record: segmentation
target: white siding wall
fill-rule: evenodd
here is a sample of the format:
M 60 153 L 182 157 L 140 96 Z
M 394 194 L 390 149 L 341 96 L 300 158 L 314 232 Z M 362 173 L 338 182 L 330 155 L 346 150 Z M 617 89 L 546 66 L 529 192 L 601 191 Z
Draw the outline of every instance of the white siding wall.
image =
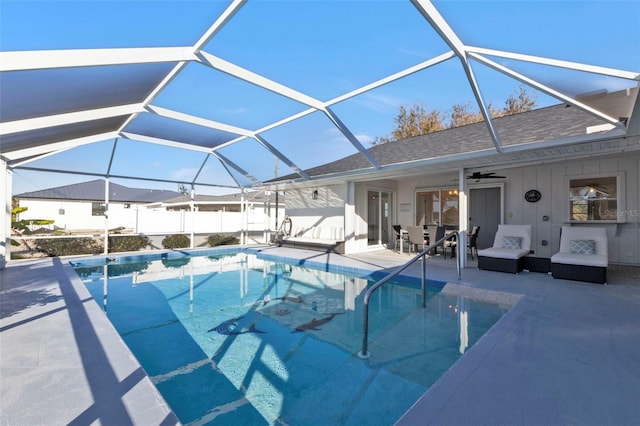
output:
M 565 161 L 543 165 L 499 170 L 507 178 L 493 181 L 504 185 L 504 223 L 509 224 L 533 224 L 532 247 L 536 256 L 548 258 L 558 251 L 560 227 L 568 222 L 568 179 L 606 174 L 623 174 L 625 192 L 617 198 L 624 198 L 626 223 L 581 225 L 579 226 L 605 226 L 609 239 L 609 263 L 640 265 L 640 153 L 628 153 L 623 156 L 614 156 L 592 160 Z M 367 250 L 367 191 L 372 189 L 396 191 L 395 223 L 405 226 L 415 224 L 415 190 L 429 188 L 457 188 L 458 171 L 454 170 L 449 173 L 415 176 L 395 181 L 363 182 L 355 183 L 354 206 L 355 213 L 345 218 L 344 202 L 347 198 L 346 185 L 340 185 L 317 188 L 319 192 L 318 200 L 312 200 L 312 188 L 287 191 L 287 214 L 292 217 L 294 230 L 301 229 L 308 230 L 319 226 L 326 230 L 348 222 L 354 238 L 347 245 L 349 253 Z M 542 199 L 537 204 L 524 201 L 524 193 L 530 189 L 538 189 L 542 194 Z M 467 181 L 469 187 L 484 185 L 487 181 L 478 183 Z M 543 216 L 548 216 L 548 221 L 543 221 Z
M 560 227 L 568 222 L 568 179 L 594 176 L 623 174 L 625 193 L 617 195 L 619 200 L 624 199 L 624 210 L 619 213 L 624 215 L 626 222 L 614 224 L 587 224 L 578 226 L 605 226 L 609 240 L 609 262 L 614 263 L 640 265 L 640 173 L 640 153 L 632 152 L 627 154 L 603 158 L 560 162 L 534 166 L 500 170 L 500 174 L 508 178 L 498 180 L 504 184 L 504 222 L 508 224 L 533 224 L 532 249 L 538 257 L 549 257 L 558 251 Z M 457 170 L 450 173 L 433 176 L 423 175 L 400 180 L 398 187 L 398 206 L 403 204 L 412 206 L 409 212 L 398 209 L 398 222 L 403 225 L 413 224 L 415 212 L 415 190 L 419 188 L 456 187 Z M 538 189 L 542 194 L 542 198 L 537 204 L 524 201 L 524 193 L 530 189 Z M 468 185 L 471 189 L 476 183 L 468 181 Z M 549 221 L 543 221 L 543 216 L 549 216 Z M 548 243 L 542 246 L 543 239 Z
M 345 219 L 345 201 L 347 197 L 347 184 L 331 185 L 321 187 L 286 190 L 286 214 L 292 219 L 292 232 L 295 236 L 300 233 L 311 238 L 316 231 L 316 238 L 333 239 L 344 239 Z M 314 190 L 318 190 L 318 197 L 315 201 L 312 196 Z

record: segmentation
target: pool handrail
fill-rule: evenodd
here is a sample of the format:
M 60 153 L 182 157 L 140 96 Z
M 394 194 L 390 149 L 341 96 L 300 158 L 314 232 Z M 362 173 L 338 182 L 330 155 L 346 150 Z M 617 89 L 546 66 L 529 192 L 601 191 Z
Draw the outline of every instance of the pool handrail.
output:
M 426 287 L 425 283 L 426 267 L 426 257 L 428 253 L 434 250 L 445 241 L 454 238 L 459 241 L 458 235 L 461 231 L 455 231 L 447 234 L 439 240 L 425 248 L 420 252 L 399 268 L 384 277 L 368 288 L 364 295 L 363 304 L 364 311 L 363 316 L 363 335 L 362 348 L 358 355 L 361 359 L 366 359 L 370 357 L 368 350 L 368 336 L 369 300 L 374 292 L 383 285 L 398 275 L 410 266 L 421 259 L 423 259 L 421 271 L 421 282 L 422 308 L 426 307 Z M 459 281 L 461 278 L 461 269 L 460 260 L 461 256 L 460 251 L 456 257 L 457 275 Z

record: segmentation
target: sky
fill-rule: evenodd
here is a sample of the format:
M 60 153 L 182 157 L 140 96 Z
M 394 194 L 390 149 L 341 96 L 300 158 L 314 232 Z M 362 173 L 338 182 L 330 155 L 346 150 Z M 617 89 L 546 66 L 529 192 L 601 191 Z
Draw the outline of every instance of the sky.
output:
M 448 47 L 409 1 L 249 1 L 202 50 L 321 101 L 326 101 L 449 51 Z M 437 9 L 465 45 L 494 49 L 640 72 L 640 1 L 433 1 Z M 0 51 L 192 46 L 226 8 L 229 1 L 0 1 Z M 152 105 L 252 130 L 256 130 L 304 110 L 308 107 L 197 63 L 191 63 L 153 100 Z M 446 113 L 455 104 L 467 104 L 474 99 L 458 60 L 454 58 L 426 70 L 331 106 L 332 110 L 366 148 L 376 136 L 387 136 L 395 126 L 394 119 L 400 106 L 420 105 Z M 203 154 L 118 139 L 111 174 L 190 182 L 200 170 L 199 181 L 217 184 L 225 188 L 197 186 L 199 193 L 229 193 L 235 183 L 220 162 Z M 354 147 L 322 113 L 316 112 L 260 135 L 304 170 L 357 152 Z M 601 89 L 612 91 L 634 86 L 632 82 L 497 58 L 491 58 L 572 96 Z M 73 171 L 105 172 L 115 141 L 108 140 L 34 161 L 28 166 Z M 261 181 L 293 171 L 250 138 L 219 151 Z M 80 73 L 74 81 L 56 81 L 54 71 L 42 74 L 57 86 L 41 88 L 61 100 L 72 91 L 90 92 L 93 82 L 116 85 L 134 73 L 148 71 L 143 67 L 123 71 L 108 69 L 89 75 Z M 484 100 L 499 109 L 520 83 L 472 61 Z M 15 170 L 13 177 L 13 194 L 95 179 L 91 177 Z M 176 140 L 188 137 L 206 140 L 228 137 L 224 134 L 208 135 L 190 125 L 177 125 L 159 117 L 144 115 L 131 124 L 133 129 L 171 129 Z M 113 179 L 118 183 L 133 187 L 157 187 L 176 190 L 178 184 Z M 539 108 L 560 102 L 530 88 Z M 12 107 L 0 88 L 0 99 L 3 109 Z M 248 179 L 234 173 L 238 182 L 249 183 Z M 14 81 L 6 74 L 0 83 Z M 28 105 L 35 109 L 38 98 Z

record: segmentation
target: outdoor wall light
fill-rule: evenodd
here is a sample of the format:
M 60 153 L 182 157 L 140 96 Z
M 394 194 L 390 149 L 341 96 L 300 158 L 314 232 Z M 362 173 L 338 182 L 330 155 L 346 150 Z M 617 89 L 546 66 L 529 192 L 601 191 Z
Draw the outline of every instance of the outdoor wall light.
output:
M 313 200 L 317 200 L 318 198 L 318 190 L 314 190 L 312 193 L 312 198 Z

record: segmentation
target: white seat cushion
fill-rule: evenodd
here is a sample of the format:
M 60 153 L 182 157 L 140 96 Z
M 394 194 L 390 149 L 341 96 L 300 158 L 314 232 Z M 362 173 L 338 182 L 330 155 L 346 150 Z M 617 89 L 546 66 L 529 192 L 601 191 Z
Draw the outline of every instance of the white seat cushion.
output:
M 600 267 L 608 267 L 608 242 L 605 228 L 599 227 L 589 227 L 563 226 L 562 229 L 559 252 L 555 254 L 551 257 L 551 262 L 570 265 L 576 265 Z M 578 245 L 584 245 L 583 242 L 589 242 L 589 246 L 595 247 L 595 254 L 590 254 L 574 253 L 577 251 L 591 252 L 591 250 L 576 250 Z
M 572 265 L 578 265 L 600 267 L 608 267 L 608 257 L 605 255 L 591 255 L 581 254 L 567 253 L 559 252 L 551 257 L 551 262 L 556 263 Z
M 516 249 L 511 249 L 495 247 L 490 247 L 482 250 L 478 250 L 478 256 L 495 258 L 512 259 L 518 259 L 528 254 L 530 250 Z

